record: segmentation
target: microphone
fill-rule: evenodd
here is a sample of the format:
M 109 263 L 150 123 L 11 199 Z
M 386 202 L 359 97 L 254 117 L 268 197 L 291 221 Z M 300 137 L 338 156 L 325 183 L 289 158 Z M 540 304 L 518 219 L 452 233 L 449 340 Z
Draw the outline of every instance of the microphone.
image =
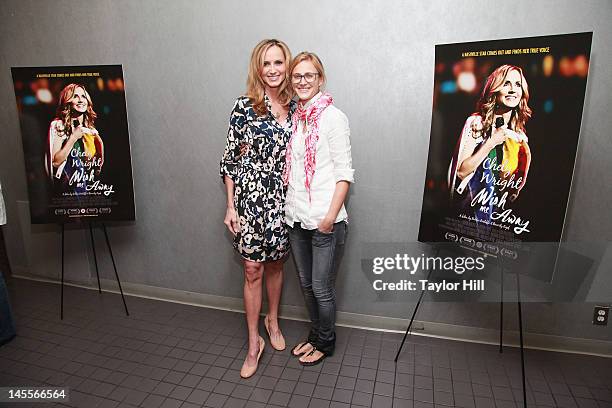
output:
M 501 128 L 504 124 L 505 122 L 503 117 L 501 116 L 496 118 L 495 123 L 496 128 Z

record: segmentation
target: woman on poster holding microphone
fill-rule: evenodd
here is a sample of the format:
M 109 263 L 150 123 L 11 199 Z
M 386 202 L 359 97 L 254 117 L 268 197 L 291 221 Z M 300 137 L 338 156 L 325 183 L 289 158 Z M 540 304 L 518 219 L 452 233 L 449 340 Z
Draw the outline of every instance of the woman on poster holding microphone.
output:
M 93 103 L 84 85 L 72 83 L 63 88 L 60 95 L 55 119 L 50 123 L 48 138 L 49 142 L 47 164 L 47 170 L 57 188 L 62 192 L 72 192 L 80 195 L 87 193 L 87 185 L 93 183 L 95 178 L 100 174 L 104 159 L 104 146 L 101 138 L 94 125 L 97 115 L 93 109 Z
M 460 210 L 470 210 L 478 221 L 490 221 L 495 206 L 504 208 L 506 203 L 515 201 L 526 182 L 531 162 L 531 154 L 525 129 L 526 122 L 530 119 L 532 112 L 528 105 L 529 96 L 528 85 L 521 68 L 511 65 L 502 65 L 494 70 L 488 77 L 474 113 L 466 120 L 449 169 L 449 185 L 451 196 L 458 198 Z

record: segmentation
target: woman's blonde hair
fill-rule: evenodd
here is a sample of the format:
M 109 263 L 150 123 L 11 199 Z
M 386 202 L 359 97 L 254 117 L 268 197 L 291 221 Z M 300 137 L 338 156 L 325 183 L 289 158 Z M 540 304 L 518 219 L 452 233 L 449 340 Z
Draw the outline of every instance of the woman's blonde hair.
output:
M 295 56 L 290 65 L 289 72 L 289 76 L 291 76 L 296 66 L 300 63 L 304 61 L 310 61 L 313 65 L 317 71 L 319 75 L 319 79 L 322 81 L 321 88 L 325 85 L 326 79 L 325 71 L 322 63 L 319 57 L 315 53 L 304 51 Z
M 56 117 L 61 120 L 67 135 L 70 135 L 72 131 L 72 105 L 71 101 L 77 88 L 82 88 L 88 104 L 87 109 L 83 116 L 83 126 L 91 129 L 95 129 L 94 125 L 97 115 L 93 109 L 93 104 L 91 98 L 84 85 L 76 83 L 71 83 L 63 88 L 60 94 L 58 105 L 56 112 Z
M 265 53 L 271 48 L 275 46 L 279 47 L 283 51 L 286 66 L 291 59 L 291 54 L 287 45 L 282 41 L 275 39 L 266 39 L 259 42 L 252 51 L 249 66 L 247 82 L 247 90 L 246 95 L 250 100 L 257 115 L 265 115 L 267 111 L 264 98 L 265 92 L 265 85 L 261 75 Z M 280 86 L 278 95 L 280 103 L 284 106 L 289 105 L 292 96 L 292 90 L 289 84 L 287 70 L 284 79 Z
M 510 124 L 513 130 L 525 133 L 525 125 L 531 116 L 532 111 L 528 104 L 529 96 L 528 85 L 521 68 L 517 66 L 505 64 L 495 69 L 488 77 L 480 98 L 477 104 L 476 109 L 482 118 L 482 125 L 485 132 L 491 128 L 493 121 L 495 108 L 496 104 L 497 94 L 503 86 L 506 76 L 512 71 L 516 71 L 520 74 L 521 80 L 522 95 L 519 103 L 513 112 Z

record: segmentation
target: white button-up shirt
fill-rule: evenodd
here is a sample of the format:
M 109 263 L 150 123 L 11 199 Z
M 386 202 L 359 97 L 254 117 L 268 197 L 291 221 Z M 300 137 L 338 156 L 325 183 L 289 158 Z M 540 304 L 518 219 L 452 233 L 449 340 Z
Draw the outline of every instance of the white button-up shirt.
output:
M 292 146 L 291 169 L 286 197 L 285 214 L 285 221 L 292 228 L 295 222 L 300 222 L 303 229 L 316 229 L 329 210 L 337 182 L 342 181 L 354 183 L 354 170 L 352 166 L 349 123 L 346 115 L 333 105 L 329 105 L 321 114 L 319 122 L 319 138 L 316 145 L 315 170 L 311 183 L 311 191 L 310 198 L 305 186 L 305 174 L 304 163 L 306 134 L 303 123 L 298 123 L 296 133 L 293 137 Z M 348 217 L 344 204 L 334 222 L 346 221 Z M 312 103 L 321 96 L 320 92 L 308 103 Z

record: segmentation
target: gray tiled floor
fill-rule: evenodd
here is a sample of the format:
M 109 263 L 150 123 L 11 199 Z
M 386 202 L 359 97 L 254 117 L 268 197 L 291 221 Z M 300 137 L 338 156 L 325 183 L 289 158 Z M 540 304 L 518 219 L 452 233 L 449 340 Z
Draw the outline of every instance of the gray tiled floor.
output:
M 353 329 L 339 328 L 336 354 L 319 366 L 303 368 L 286 352 L 274 352 L 268 344 L 257 374 L 247 381 L 239 378 L 246 343 L 244 318 L 241 314 L 135 298 L 127 298 L 131 316 L 125 317 L 119 296 L 66 287 L 65 321 L 58 319 L 58 286 L 14 279 L 10 288 L 20 336 L 0 349 L 0 386 L 68 386 L 71 390 L 70 406 L 88 408 L 138 407 L 149 408 L 225 407 L 230 408 L 257 407 L 323 408 L 362 407 L 440 408 L 445 407 L 484 408 L 521 408 L 522 404 L 520 362 L 517 350 L 508 349 L 500 356 L 496 347 L 420 337 L 410 337 L 396 366 L 392 361 L 402 335 Z M 612 359 L 527 350 L 527 405 L 535 407 L 584 408 L 612 408 Z M 293 345 L 306 334 L 307 326 L 303 322 L 281 321 L 288 345 Z M 60 404 L 31 404 L 36 407 L 55 406 Z

